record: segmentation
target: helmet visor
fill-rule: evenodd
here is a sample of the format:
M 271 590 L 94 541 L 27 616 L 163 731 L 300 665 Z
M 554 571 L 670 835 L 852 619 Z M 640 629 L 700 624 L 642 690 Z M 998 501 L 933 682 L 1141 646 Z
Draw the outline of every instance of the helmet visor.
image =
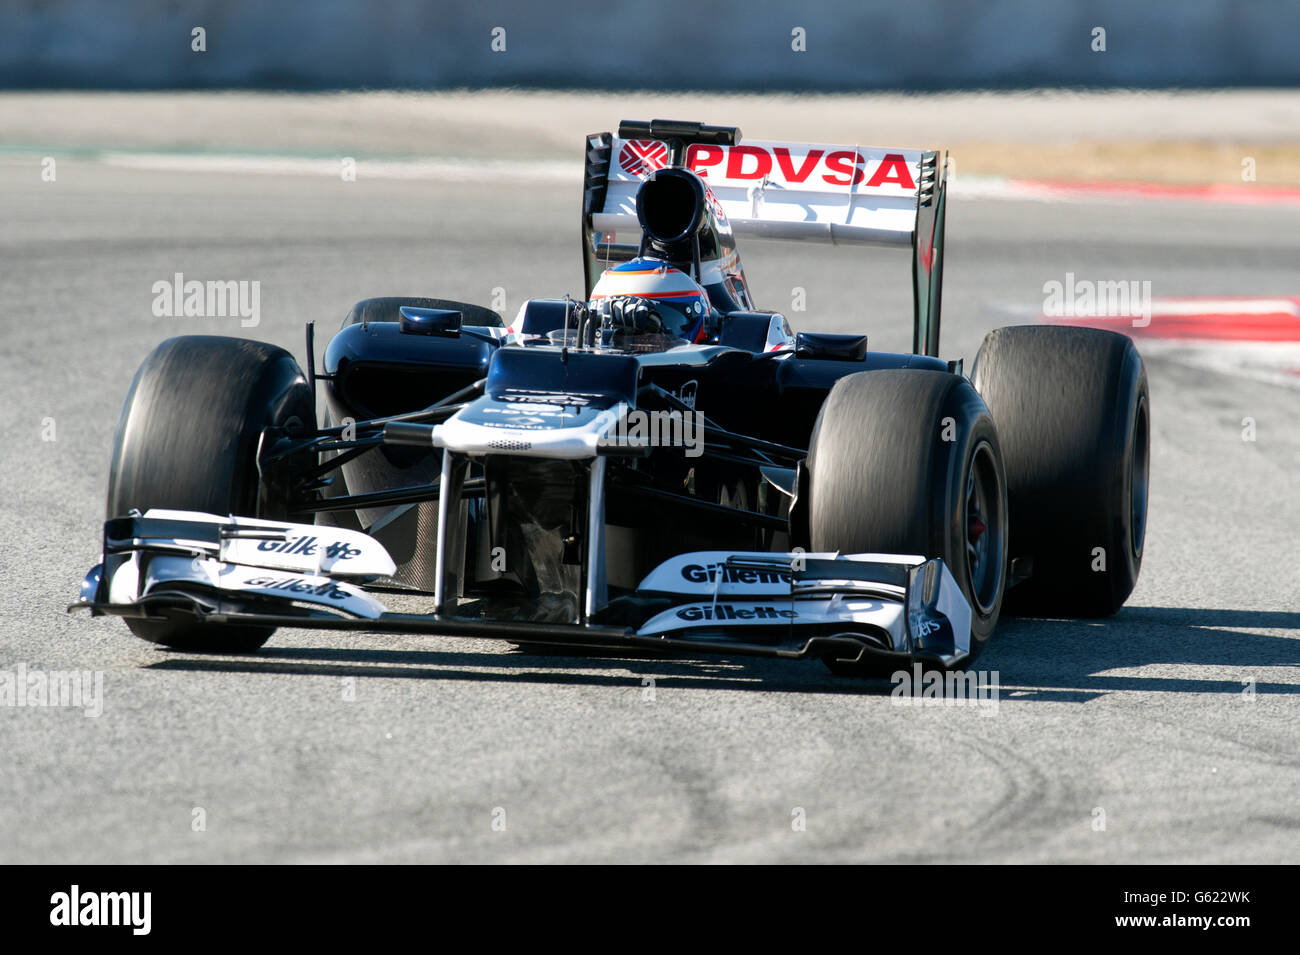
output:
M 693 292 L 679 295 L 634 296 L 618 297 L 602 300 L 600 307 L 606 329 L 635 335 L 657 335 L 690 341 L 695 338 L 708 308 L 702 294 Z

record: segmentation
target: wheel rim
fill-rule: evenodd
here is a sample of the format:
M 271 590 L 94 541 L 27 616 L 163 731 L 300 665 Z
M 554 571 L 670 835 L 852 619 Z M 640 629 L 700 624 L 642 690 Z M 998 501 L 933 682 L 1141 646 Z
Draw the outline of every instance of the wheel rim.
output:
M 1132 551 L 1135 556 L 1142 556 L 1148 500 L 1149 480 L 1149 426 L 1146 399 L 1143 395 L 1139 400 L 1135 420 L 1130 468 L 1131 506 L 1130 526 Z
M 967 483 L 965 517 L 965 554 L 970 593 L 977 610 L 981 615 L 988 614 L 997 602 L 1005 566 L 1003 506 L 993 449 L 985 440 L 978 445 L 973 455 Z

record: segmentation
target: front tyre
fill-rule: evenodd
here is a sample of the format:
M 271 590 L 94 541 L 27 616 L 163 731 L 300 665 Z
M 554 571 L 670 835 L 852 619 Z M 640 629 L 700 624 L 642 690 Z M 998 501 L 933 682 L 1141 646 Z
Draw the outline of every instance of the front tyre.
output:
M 116 431 L 107 499 L 107 517 L 123 516 L 133 509 L 165 508 L 278 519 L 287 517 L 286 504 L 262 493 L 257 464 L 258 443 L 264 427 L 311 428 L 315 424 L 313 395 L 297 363 L 287 351 L 267 343 L 212 336 L 183 336 L 165 340 L 145 359 L 128 390 Z M 275 628 L 205 624 L 187 620 L 129 620 L 125 622 L 136 636 L 177 649 L 206 652 L 247 652 L 263 645 Z
M 891 369 L 852 374 L 838 381 L 828 395 L 813 430 L 807 464 L 809 483 L 808 528 L 811 550 L 858 553 L 911 554 L 942 559 L 972 607 L 971 658 L 983 647 L 996 625 L 1005 586 L 1008 521 L 1006 482 L 998 436 L 990 412 L 967 380 L 945 372 Z

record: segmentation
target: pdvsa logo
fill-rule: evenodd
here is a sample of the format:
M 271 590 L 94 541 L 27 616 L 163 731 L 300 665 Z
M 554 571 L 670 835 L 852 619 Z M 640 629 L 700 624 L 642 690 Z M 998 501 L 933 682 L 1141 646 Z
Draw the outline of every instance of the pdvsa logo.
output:
M 687 167 L 706 180 L 722 181 L 729 184 L 738 181 L 761 181 L 770 178 L 782 183 L 839 186 L 861 186 L 866 189 L 892 187 L 910 192 L 917 188 L 911 167 L 902 153 L 887 153 L 876 160 L 857 150 L 809 148 L 780 146 L 739 145 L 728 147 L 694 143 L 688 151 Z
M 626 173 L 643 178 L 651 172 L 666 166 L 668 158 L 668 148 L 663 142 L 654 140 L 629 140 L 624 143 L 620 150 L 618 162 L 620 166 Z

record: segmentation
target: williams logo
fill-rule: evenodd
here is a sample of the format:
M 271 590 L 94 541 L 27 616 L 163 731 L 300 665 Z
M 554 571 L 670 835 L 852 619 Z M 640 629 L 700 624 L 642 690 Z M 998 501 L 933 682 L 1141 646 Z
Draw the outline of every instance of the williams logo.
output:
M 685 621 L 777 621 L 798 618 L 798 612 L 791 609 L 780 609 L 770 606 L 736 606 L 728 604 L 688 606 L 678 610 L 676 616 Z
M 51 905 L 50 924 L 56 926 L 129 926 L 135 935 L 148 935 L 151 930 L 151 892 L 82 892 L 75 883 L 68 892 L 56 892 L 50 898 Z

